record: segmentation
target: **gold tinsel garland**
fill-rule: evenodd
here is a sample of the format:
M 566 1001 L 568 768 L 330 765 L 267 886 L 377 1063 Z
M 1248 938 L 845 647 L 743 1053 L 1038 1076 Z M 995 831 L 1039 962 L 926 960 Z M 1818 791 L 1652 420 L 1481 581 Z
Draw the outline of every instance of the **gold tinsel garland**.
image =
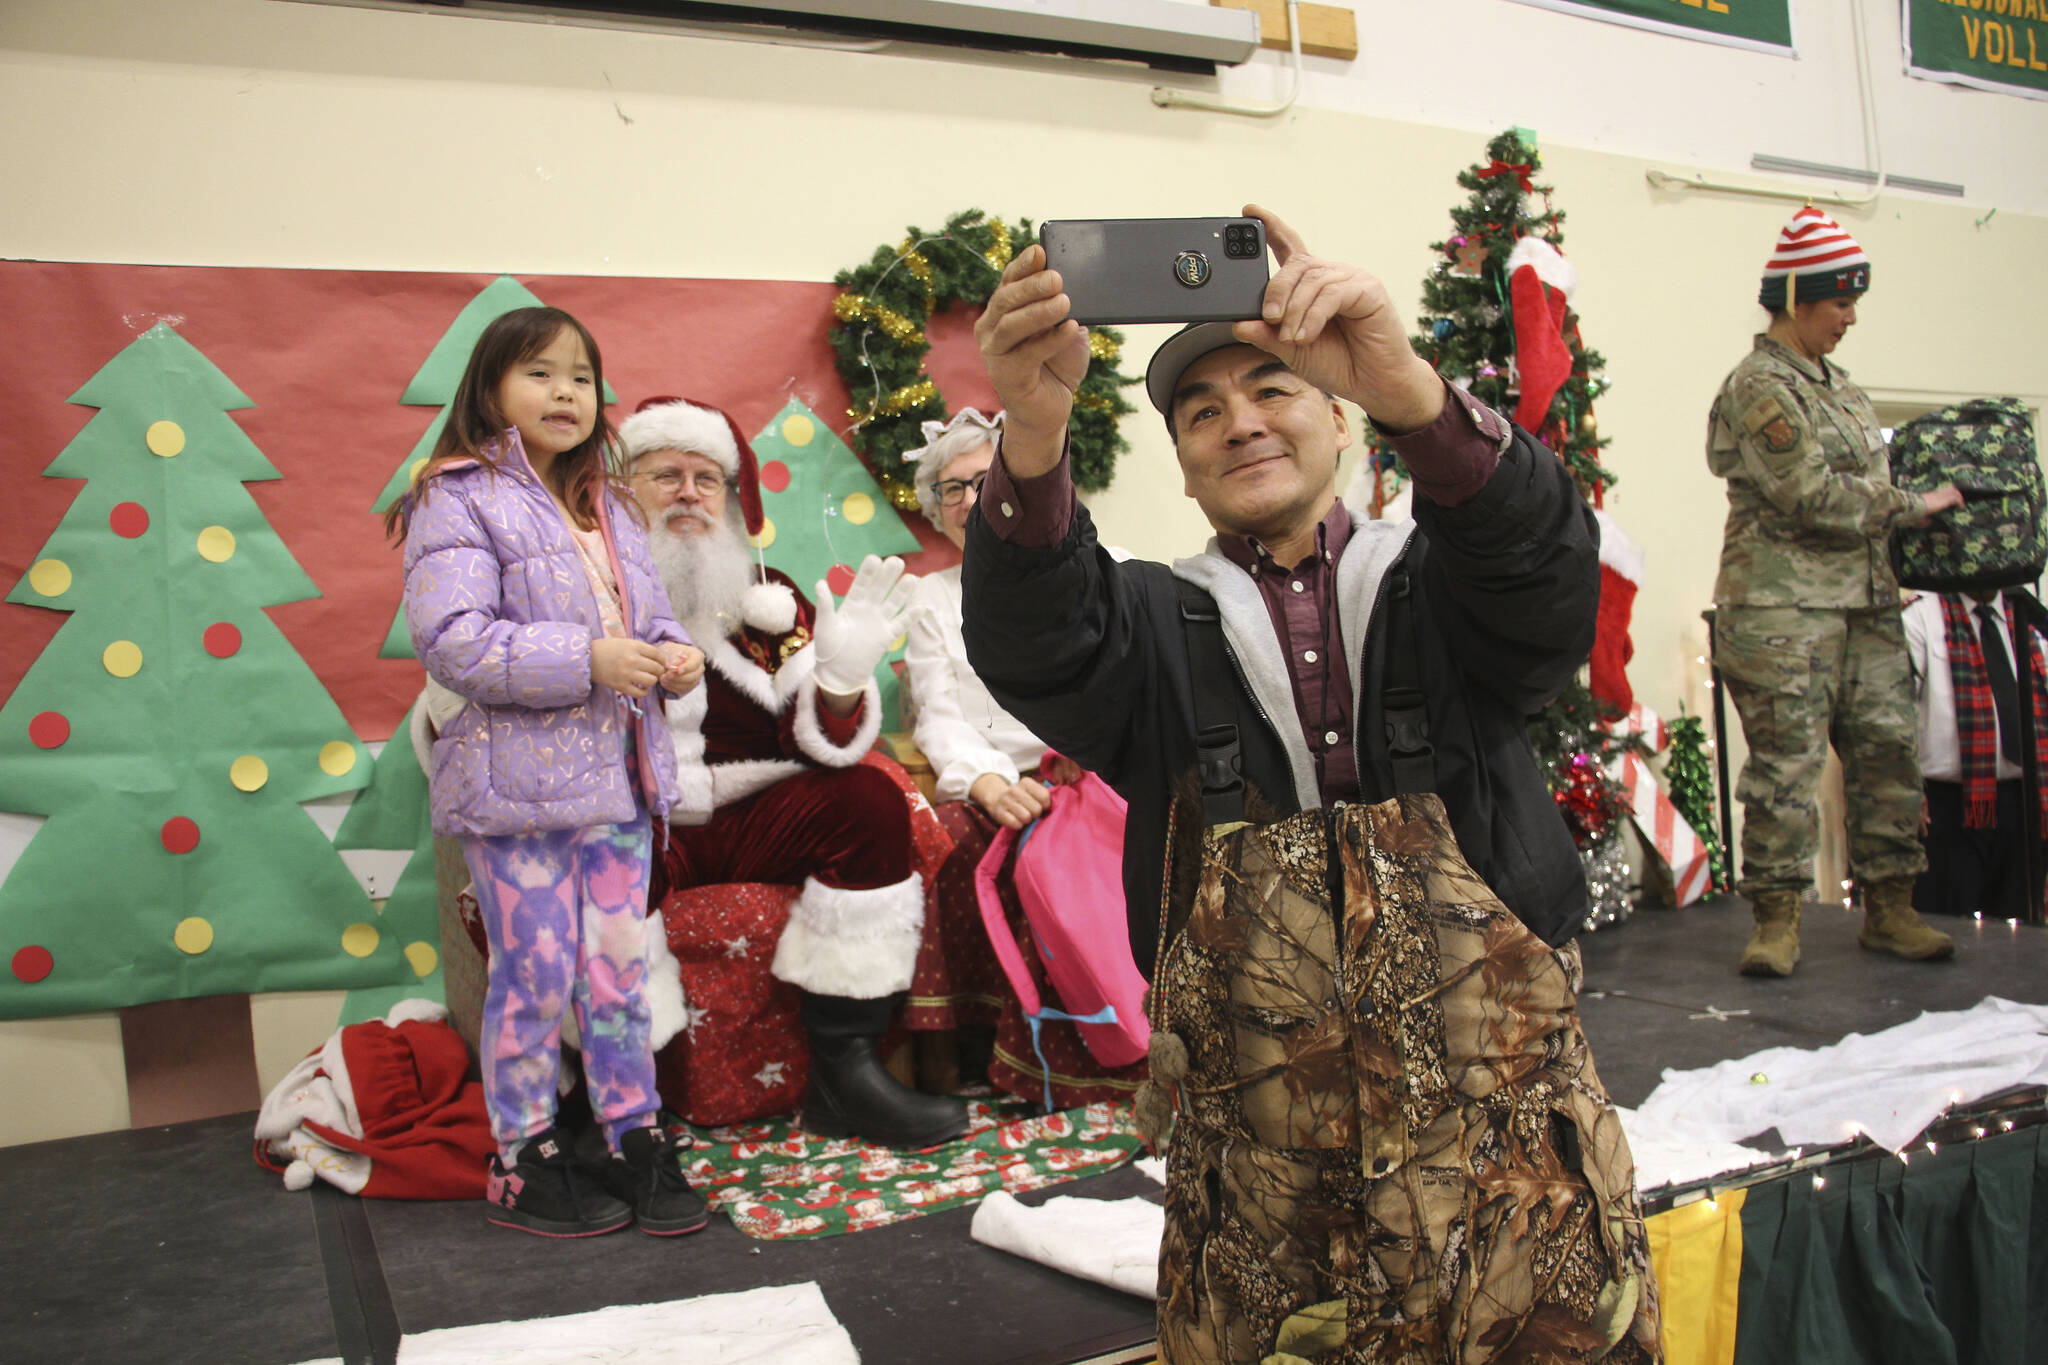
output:
M 947 419 L 944 401 L 923 366 L 931 314 L 955 303 L 985 304 L 1022 243 L 1036 240 L 1029 221 L 1009 224 L 972 209 L 951 217 L 942 233 L 927 236 L 914 227 L 897 245 L 877 248 L 866 265 L 841 272 L 836 279 L 842 290 L 833 302 L 833 347 L 852 400 L 846 435 L 894 507 L 907 512 L 918 508 L 912 473 L 903 463 L 903 454 L 923 444 L 922 423 Z M 1114 330 L 1093 329 L 1089 338 L 1090 366 L 1076 395 L 1069 439 L 1076 485 L 1091 491 L 1108 486 L 1116 457 L 1125 447 L 1116 421 L 1134 410 L 1119 391 L 1137 379 L 1115 371 L 1122 339 Z

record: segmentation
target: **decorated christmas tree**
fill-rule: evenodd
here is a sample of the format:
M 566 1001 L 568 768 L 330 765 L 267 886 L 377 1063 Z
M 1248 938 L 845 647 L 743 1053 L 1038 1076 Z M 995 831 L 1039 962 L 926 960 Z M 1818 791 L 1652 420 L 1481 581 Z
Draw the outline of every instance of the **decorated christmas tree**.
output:
M 1423 305 L 1413 345 L 1442 375 L 1533 433 L 1564 461 L 1582 495 L 1598 507 L 1615 476 L 1601 464 L 1593 403 L 1606 389 L 1602 358 L 1584 347 L 1570 301 L 1577 277 L 1561 253 L 1563 216 L 1553 205 L 1551 187 L 1536 182 L 1542 164 L 1531 133 L 1516 128 L 1491 139 L 1485 159 L 1456 177 L 1470 198 L 1450 210 L 1454 231 L 1433 247 L 1440 257 L 1423 282 Z M 1627 915 L 1626 870 L 1619 823 L 1629 812 L 1628 798 L 1608 769 L 1622 741 L 1609 728 L 1621 713 L 1576 684 L 1529 725 L 1532 743 L 1548 766 L 1552 790 L 1586 864 L 1594 899 L 1590 928 Z M 1389 449 L 1372 450 L 1375 505 L 1403 478 Z M 1602 622 L 1602 630 L 1625 629 L 1625 622 Z
M 1703 720 L 1698 716 L 1682 715 L 1668 724 L 1669 746 L 1662 773 L 1673 805 L 1709 850 L 1710 890 L 1725 891 L 1732 887 L 1727 854 L 1720 841 L 1715 816 L 1715 784 L 1713 767 L 1708 755 Z
M 1512 416 L 1564 459 L 1582 493 L 1598 507 L 1617 477 L 1598 460 L 1606 441 L 1599 437 L 1593 404 L 1607 390 L 1602 356 L 1585 348 L 1570 300 L 1576 286 L 1575 272 L 1562 255 L 1564 213 L 1554 208 L 1552 187 L 1535 182 L 1542 163 L 1531 133 L 1515 128 L 1497 136 L 1488 144 L 1486 161 L 1467 168 L 1456 177 L 1470 198 L 1450 210 L 1453 233 L 1432 245 L 1440 258 L 1423 281 L 1423 305 L 1413 345 L 1421 356 L 1486 404 Z M 1382 473 L 1381 496 L 1388 494 L 1403 476 L 1389 450 L 1375 442 L 1369 456 Z
M 815 585 L 822 579 L 834 594 L 844 594 L 864 556 L 909 555 L 922 548 L 886 494 L 861 461 L 806 405 L 792 398 L 751 441 L 760 470 L 764 523 L 757 543 L 770 565 L 792 577 L 807 597 L 815 596 Z M 898 680 L 893 664 L 903 653 L 900 639 L 877 669 L 885 728 L 896 729 L 899 719 Z
M 463 372 L 483 330 L 500 315 L 520 308 L 544 306 L 541 300 L 510 276 L 499 276 L 463 308 L 428 355 L 399 400 L 404 405 L 435 406 L 439 409 L 409 454 L 397 467 L 370 510 L 379 517 L 406 491 L 416 473 L 426 463 L 440 437 Z M 378 657 L 385 658 L 414 658 L 401 607 L 394 615 Z M 608 384 L 602 400 L 608 404 L 617 400 Z
M 381 929 L 399 942 L 410 970 L 405 979 L 388 986 L 351 991 L 344 1004 L 341 1024 L 383 1017 L 398 1000 L 417 996 L 437 1001 L 444 999 L 439 959 L 439 917 L 433 836 L 431 828 L 427 779 L 410 741 L 411 713 L 407 713 L 378 757 L 368 786 L 354 799 L 335 839 L 335 848 L 345 851 L 405 851 L 410 854 L 396 880 L 388 889 L 372 885 L 372 895 L 382 891 L 387 896 L 379 912 Z
M 85 483 L 8 601 L 70 614 L 0 711 L 0 809 L 46 817 L 0 885 L 0 948 L 12 970 L 0 978 L 0 1017 L 38 1016 L 213 994 L 380 985 L 412 975 L 399 940 L 386 931 L 351 873 L 301 802 L 362 787 L 371 766 L 333 699 L 263 608 L 319 595 L 243 485 L 279 475 L 227 412 L 253 405 L 218 369 L 167 325 L 159 324 L 119 353 L 70 399 L 99 410 L 44 472 Z

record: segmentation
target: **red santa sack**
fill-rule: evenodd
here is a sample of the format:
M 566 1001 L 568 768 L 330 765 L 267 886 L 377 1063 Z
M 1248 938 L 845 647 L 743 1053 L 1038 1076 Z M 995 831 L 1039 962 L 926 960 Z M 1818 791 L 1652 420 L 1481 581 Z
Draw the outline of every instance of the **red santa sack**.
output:
M 977 897 L 991 944 L 1029 1022 L 1035 1050 L 1043 1019 L 1072 1020 L 1093 1057 L 1106 1066 L 1126 1066 L 1147 1056 L 1151 1028 L 1141 1005 L 1146 986 L 1130 950 L 1122 881 L 1122 857 L 1127 804 L 1097 776 L 1085 773 L 1079 780 L 1052 788 L 1049 809 L 1020 835 L 1007 828 L 999 830 L 976 869 Z M 1028 972 L 1002 907 L 996 884 L 1014 843 L 1017 852 L 1010 873 L 1042 964 L 1065 1010 L 1047 1007 Z

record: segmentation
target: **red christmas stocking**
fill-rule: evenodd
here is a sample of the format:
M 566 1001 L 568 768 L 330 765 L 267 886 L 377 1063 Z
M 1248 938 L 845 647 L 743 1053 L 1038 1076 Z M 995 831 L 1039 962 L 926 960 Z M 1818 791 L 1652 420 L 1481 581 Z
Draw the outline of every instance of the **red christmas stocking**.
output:
M 1571 356 L 1561 331 L 1567 302 L 1563 292 L 1540 281 L 1534 265 L 1524 265 L 1514 271 L 1510 283 L 1516 341 L 1516 363 L 1521 383 L 1521 392 L 1514 416 L 1516 422 L 1531 432 L 1539 431 L 1556 394 L 1571 372 Z
M 1595 511 L 1601 532 L 1601 593 L 1596 622 L 1596 636 L 1590 658 L 1589 688 L 1594 696 L 1626 713 L 1635 701 L 1625 669 L 1634 652 L 1629 633 L 1634 603 L 1643 578 L 1644 558 L 1641 550 L 1605 511 Z

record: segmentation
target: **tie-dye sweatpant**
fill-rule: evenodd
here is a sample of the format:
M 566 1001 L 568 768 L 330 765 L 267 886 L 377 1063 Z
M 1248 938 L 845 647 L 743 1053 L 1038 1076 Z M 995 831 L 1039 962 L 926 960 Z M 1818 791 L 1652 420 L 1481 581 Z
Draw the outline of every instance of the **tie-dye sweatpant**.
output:
M 645 995 L 645 930 L 651 835 L 645 811 L 634 822 L 515 836 L 468 837 L 461 840 L 490 949 L 488 981 L 480 1028 L 481 1071 L 493 1135 L 503 1151 L 555 1122 L 562 1020 L 574 1008 L 591 1104 L 614 1151 L 623 1132 L 652 1123 L 658 1106 Z

